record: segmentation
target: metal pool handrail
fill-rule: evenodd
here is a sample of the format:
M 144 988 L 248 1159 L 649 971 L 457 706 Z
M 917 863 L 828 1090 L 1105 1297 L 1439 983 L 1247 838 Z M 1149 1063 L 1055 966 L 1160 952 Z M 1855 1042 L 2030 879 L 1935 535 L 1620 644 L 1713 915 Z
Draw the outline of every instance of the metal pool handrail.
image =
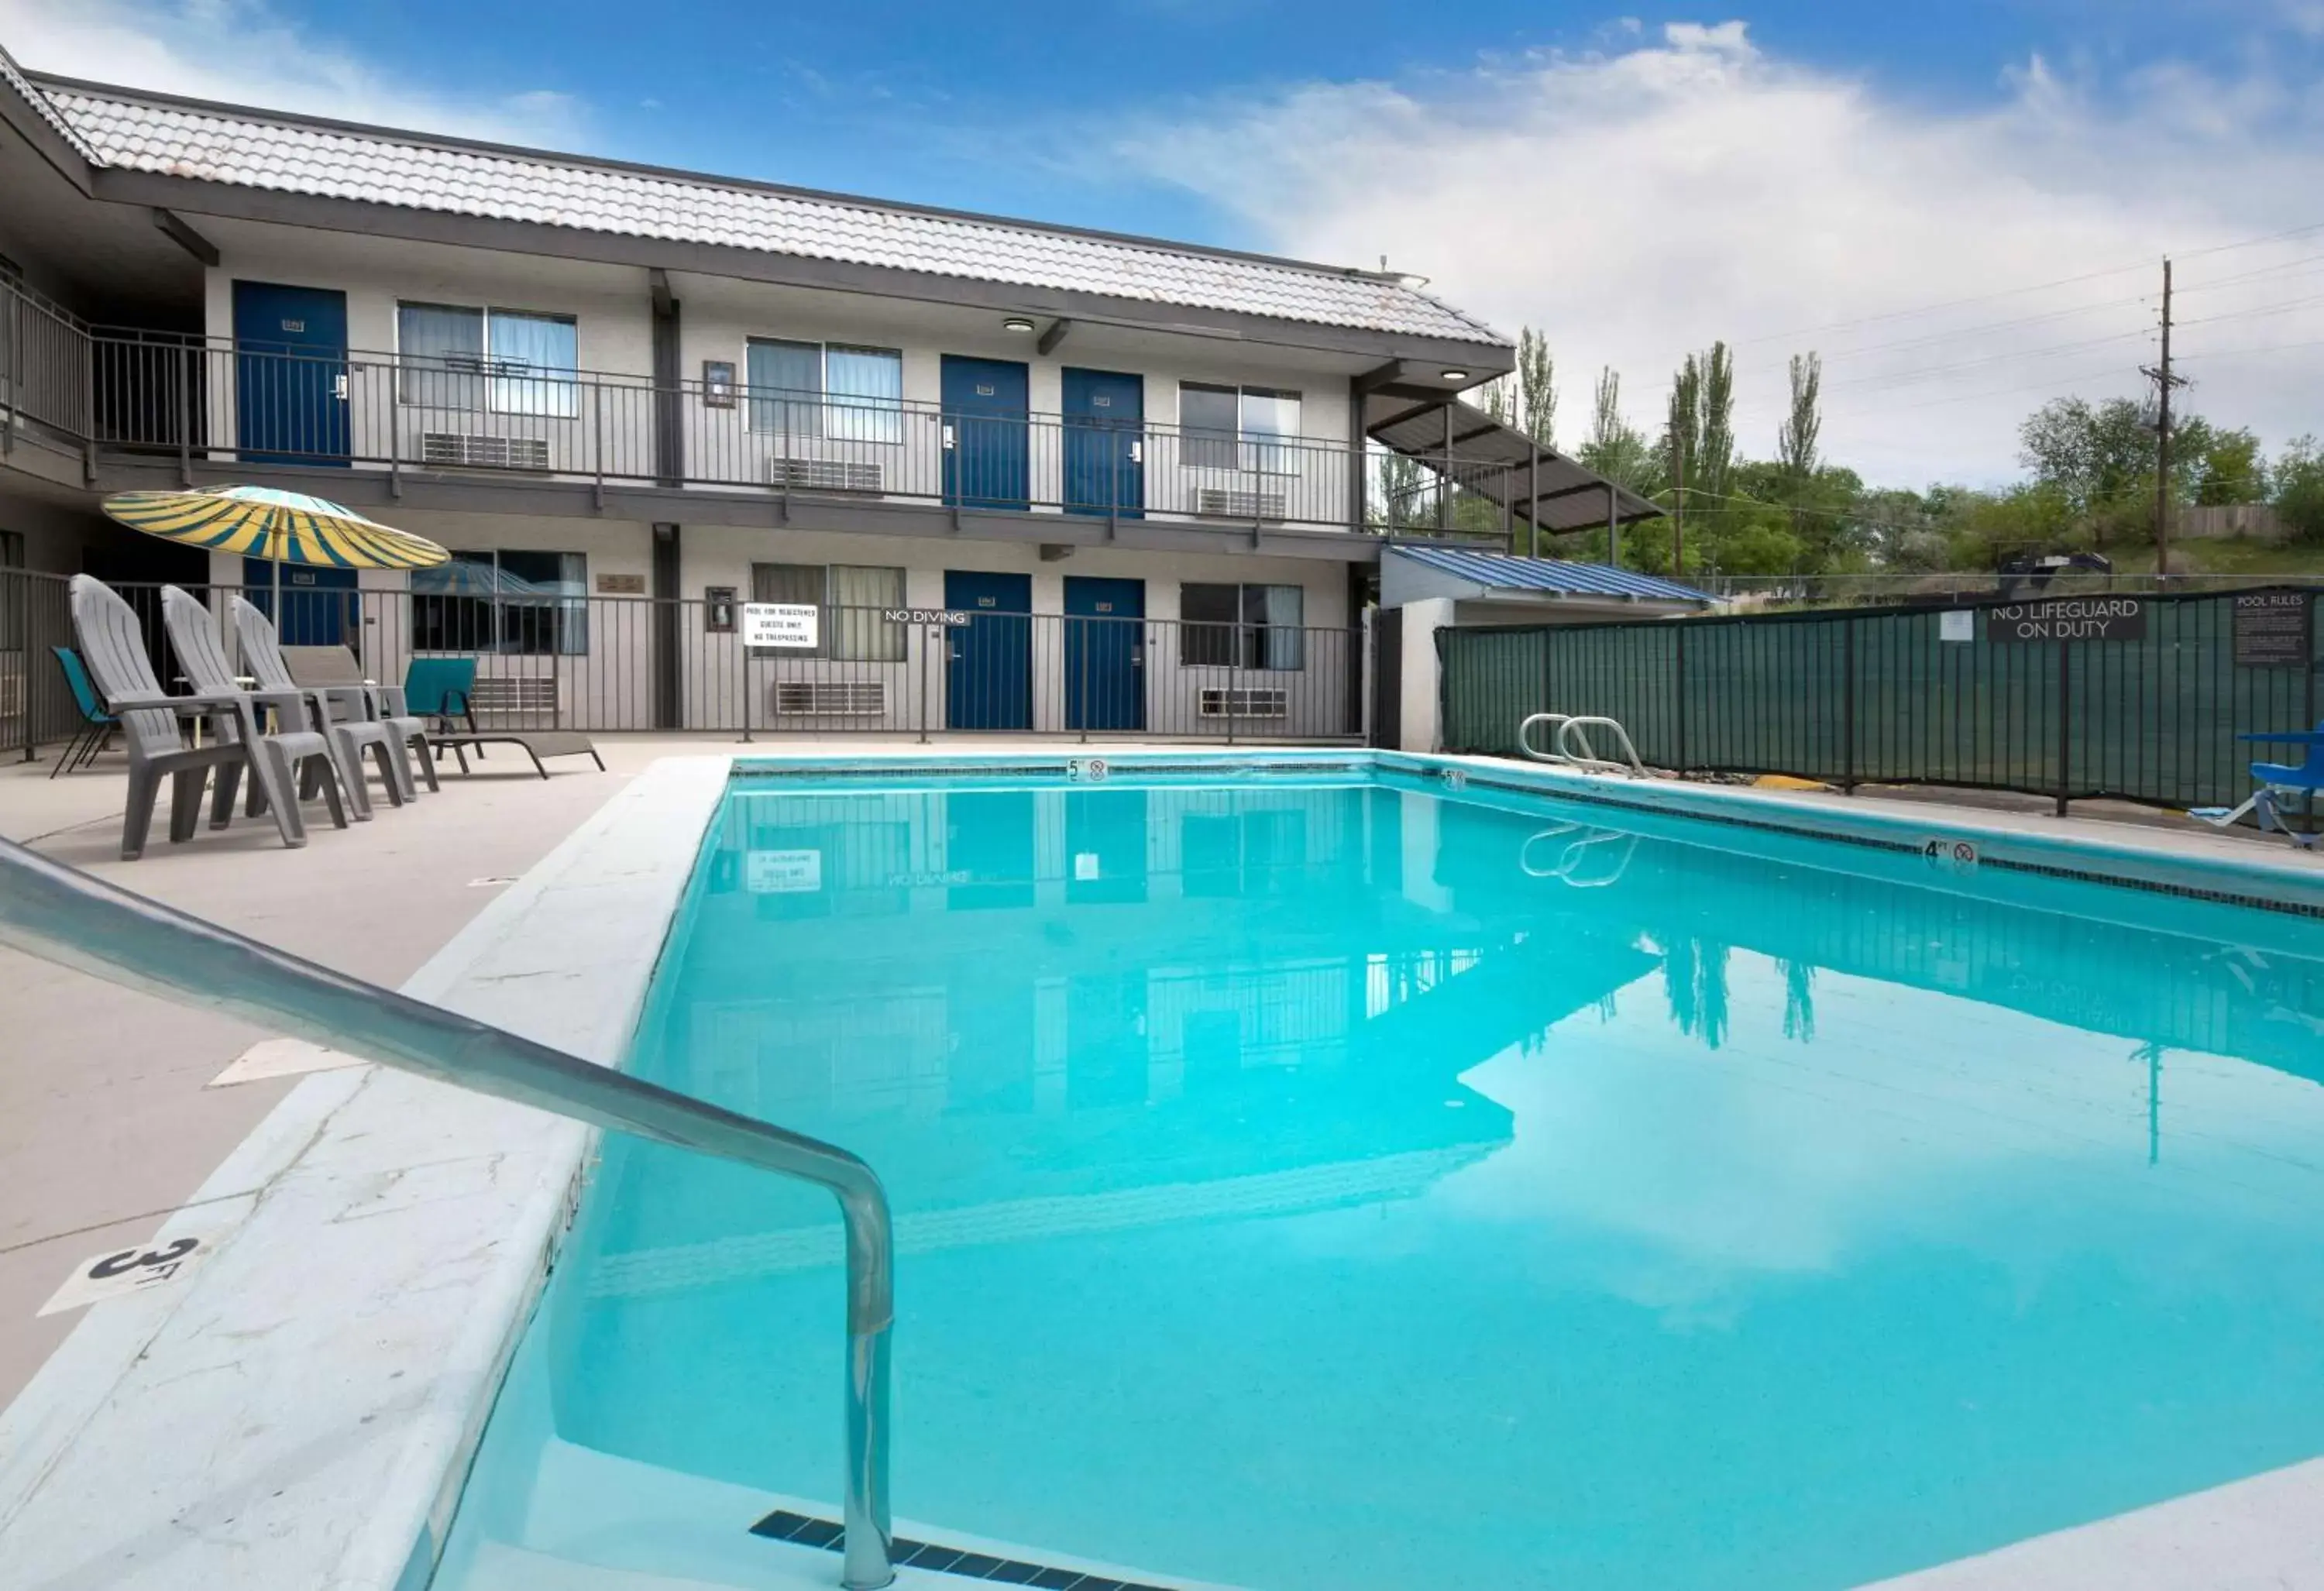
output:
M 892 1582 L 889 1497 L 889 1343 L 892 1317 L 892 1245 L 888 1201 L 875 1173 L 853 1154 L 314 964 L 102 881 L 5 841 L 0 841 L 0 943 L 111 981 L 227 1014 L 475 1092 L 817 1184 L 837 1198 L 845 1226 L 848 1338 L 844 1584 L 851 1591 L 873 1591 Z

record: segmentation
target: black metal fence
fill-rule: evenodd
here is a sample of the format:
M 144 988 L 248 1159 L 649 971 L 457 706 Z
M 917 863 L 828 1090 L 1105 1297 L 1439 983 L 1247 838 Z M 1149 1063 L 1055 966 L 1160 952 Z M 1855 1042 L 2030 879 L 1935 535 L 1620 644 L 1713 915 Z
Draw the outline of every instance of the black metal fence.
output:
M 2114 639 L 2006 639 L 2012 605 L 1812 612 L 1605 625 L 1439 631 L 1443 742 L 1448 750 L 1517 756 L 1517 725 L 1530 713 L 1611 716 L 1623 722 L 1648 763 L 1686 770 L 1794 775 L 1841 784 L 1911 783 L 2015 790 L 2068 799 L 2109 796 L 2172 806 L 2236 804 L 2249 793 L 2248 764 L 2271 756 L 2236 735 L 2306 729 L 2318 723 L 2316 593 L 2275 587 L 2272 591 L 2124 598 L 2142 616 Z
M 719 731 L 740 738 L 980 732 L 1098 738 L 1146 737 L 1248 742 L 1354 739 L 1361 735 L 1360 632 L 1330 628 L 977 611 L 954 625 L 905 609 L 819 607 L 811 646 L 746 647 L 738 604 L 493 589 L 425 591 L 319 590 L 299 584 L 306 571 L 288 571 L 279 631 L 290 645 L 347 645 L 374 680 L 400 682 L 415 658 L 474 658 L 473 709 L 481 727 L 592 731 Z M 0 570 L 0 750 L 32 752 L 69 739 L 83 721 L 52 648 L 73 645 L 65 580 L 49 574 Z M 143 619 L 157 677 L 172 689 L 178 674 L 161 624 L 161 586 L 115 584 Z M 209 603 L 233 653 L 229 598 L 240 594 L 272 613 L 272 590 L 189 586 Z

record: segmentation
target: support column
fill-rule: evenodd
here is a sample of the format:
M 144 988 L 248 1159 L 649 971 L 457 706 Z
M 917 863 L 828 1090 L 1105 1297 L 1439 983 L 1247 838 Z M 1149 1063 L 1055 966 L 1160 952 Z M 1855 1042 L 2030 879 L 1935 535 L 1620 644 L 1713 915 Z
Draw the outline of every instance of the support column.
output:
M 651 675 L 655 727 L 663 730 L 683 729 L 685 725 L 682 679 L 682 637 L 684 632 L 681 581 L 681 527 L 676 523 L 656 522 L 651 527 L 651 557 L 650 590 L 651 600 Z
M 679 487 L 685 481 L 684 415 L 680 359 L 680 304 L 672 295 L 667 273 L 658 269 L 650 271 L 652 307 L 651 342 L 654 387 L 654 463 L 658 484 L 668 487 Z

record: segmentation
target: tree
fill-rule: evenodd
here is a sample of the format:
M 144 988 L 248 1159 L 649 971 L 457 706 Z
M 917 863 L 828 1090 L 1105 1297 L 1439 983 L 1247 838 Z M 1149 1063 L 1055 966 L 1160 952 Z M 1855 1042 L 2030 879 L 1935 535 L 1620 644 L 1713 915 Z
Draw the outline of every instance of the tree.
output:
M 2051 400 L 2021 425 L 2022 460 L 2034 474 L 2036 482 L 2058 492 L 2103 547 L 2110 529 L 2126 529 L 2151 520 L 2154 449 L 2153 421 L 2138 404 L 2122 398 L 2093 405 L 2076 397 Z
M 1371 514 L 1373 525 L 1391 534 L 1425 520 L 1434 526 L 1434 474 L 1415 458 L 1389 448 L 1378 453 L 1378 489 Z
M 1557 395 L 1554 383 L 1554 363 L 1547 349 L 1545 336 L 1529 326 L 1521 329 L 1517 355 L 1517 373 L 1520 403 L 1517 426 L 1544 448 L 1554 448 Z
M 1604 368 L 1595 387 L 1591 435 L 1576 452 L 1577 460 L 1594 472 L 1642 496 L 1660 484 L 1655 452 L 1645 435 L 1628 423 L 1621 412 L 1619 375 L 1610 367 Z
M 1779 426 L 1777 453 L 1786 476 L 1793 482 L 1803 483 L 1813 475 L 1817 467 L 1821 425 L 1820 410 L 1821 356 L 1812 351 L 1803 356 L 1794 354 L 1789 361 L 1790 405 L 1788 418 Z
M 2269 500 L 2269 474 L 2258 438 L 2250 429 L 2210 430 L 2200 451 L 2190 448 L 2192 480 L 2184 483 L 2183 494 L 2200 505 L 2209 506 L 2262 502 Z M 2182 446 L 2187 439 L 2182 430 L 2180 439 Z
M 1715 341 L 1703 358 L 1700 403 L 1700 464 L 1694 474 L 1703 491 L 1716 499 L 1725 494 L 1735 452 L 1733 363 L 1731 350 L 1721 341 Z
M 2273 469 L 2275 490 L 2274 503 L 2283 525 L 2297 540 L 2310 545 L 2324 543 L 2324 451 L 2314 436 L 2304 436 L 2290 445 L 2279 458 Z

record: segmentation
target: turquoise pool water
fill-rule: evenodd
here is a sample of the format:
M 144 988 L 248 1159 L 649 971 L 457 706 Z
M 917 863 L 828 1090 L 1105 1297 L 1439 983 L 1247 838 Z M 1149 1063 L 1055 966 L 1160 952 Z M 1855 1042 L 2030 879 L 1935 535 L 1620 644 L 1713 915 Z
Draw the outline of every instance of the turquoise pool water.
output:
M 1410 779 L 1048 786 L 739 780 L 721 813 L 634 1053 L 638 1072 L 853 1148 L 885 1177 L 899 1219 L 894 1498 L 899 1518 L 1033 1550 L 1267 1591 L 1848 1587 L 2324 1454 L 2324 922 L 1699 823 L 1449 796 Z M 437 1586 L 481 1591 L 517 1563 L 586 1562 L 742 1585 L 762 1545 L 744 1532 L 769 1494 L 833 1505 L 841 1467 L 838 1226 L 824 1195 L 614 1138 L 488 1432 Z

